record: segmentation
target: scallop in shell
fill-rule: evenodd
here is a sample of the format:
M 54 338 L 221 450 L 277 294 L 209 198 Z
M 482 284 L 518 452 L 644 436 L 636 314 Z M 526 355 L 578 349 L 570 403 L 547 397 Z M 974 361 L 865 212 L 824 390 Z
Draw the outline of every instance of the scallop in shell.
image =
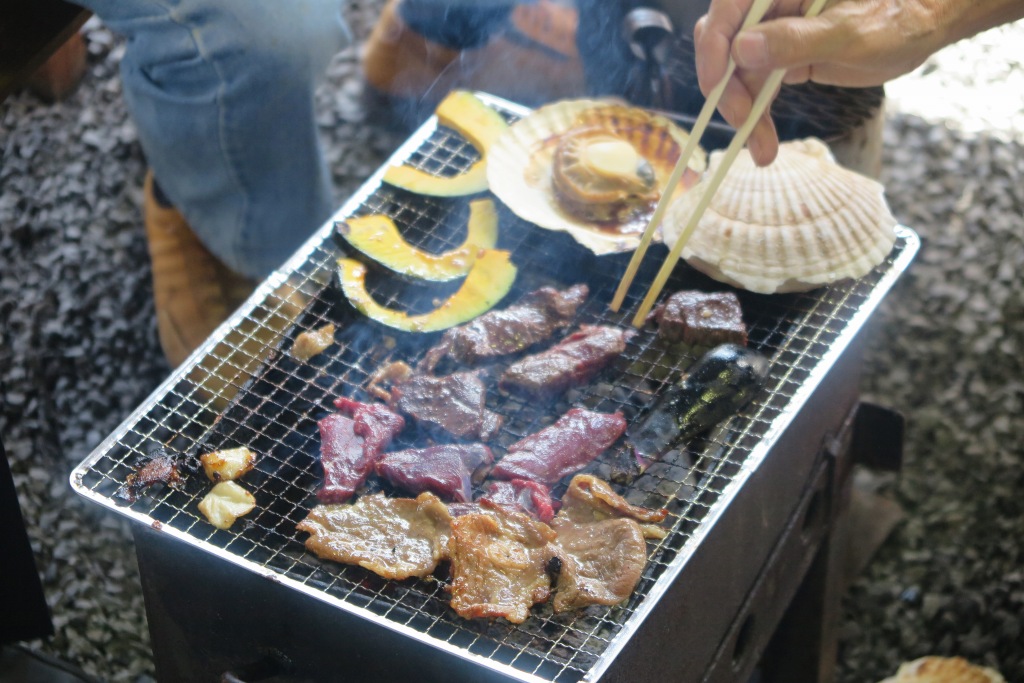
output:
M 1004 677 L 994 669 L 973 665 L 963 658 L 958 657 L 944 658 L 946 657 L 929 656 L 901 664 L 895 676 L 884 680 L 880 683 L 1005 683 Z
M 541 227 L 566 232 L 598 255 L 635 249 L 687 139 L 687 132 L 665 117 L 612 100 L 564 100 L 540 108 L 512 125 L 496 140 L 489 150 L 487 171 L 490 190 L 519 216 Z M 706 155 L 698 149 L 674 192 L 679 195 L 697 182 L 706 165 Z
M 889 210 L 881 183 L 839 166 L 823 141 L 812 138 L 781 144 L 777 160 L 767 167 L 757 167 L 745 148 L 738 156 L 681 253 L 689 264 L 715 279 L 758 293 L 806 291 L 841 279 L 862 277 L 884 260 L 894 246 L 896 220 Z M 667 244 L 673 243 L 702 195 L 704 183 L 699 184 L 671 204 L 662 225 Z M 716 152 L 710 156 L 709 177 L 723 154 Z

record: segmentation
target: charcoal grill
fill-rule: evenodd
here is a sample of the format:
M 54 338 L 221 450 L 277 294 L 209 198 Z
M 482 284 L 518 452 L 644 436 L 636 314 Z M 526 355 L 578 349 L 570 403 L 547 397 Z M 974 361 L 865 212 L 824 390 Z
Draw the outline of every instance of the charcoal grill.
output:
M 668 509 L 670 534 L 649 546 L 649 563 L 634 595 L 623 605 L 559 615 L 540 605 L 523 625 L 463 620 L 452 612 L 441 580 L 386 581 L 362 569 L 320 560 L 306 551 L 296 526 L 314 503 L 319 480 L 317 422 L 340 394 L 364 400 L 367 376 L 388 360 L 416 360 L 436 338 L 391 331 L 354 313 L 332 283 L 340 253 L 329 221 L 71 474 L 76 492 L 133 520 L 158 674 L 161 680 L 455 680 L 538 681 L 730 680 L 751 672 L 777 626 L 804 578 L 812 564 L 829 564 L 828 530 L 842 510 L 841 497 L 857 423 L 862 327 L 914 256 L 920 241 L 910 229 L 898 227 L 896 247 L 884 263 L 866 277 L 802 294 L 763 296 L 739 291 L 751 344 L 772 359 L 768 385 L 743 412 L 621 490 L 632 503 Z M 649 330 L 641 330 L 621 358 L 595 381 L 555 403 L 540 405 L 490 390 L 489 407 L 507 416 L 494 451 L 551 422 L 571 404 L 636 417 L 702 350 L 666 346 Z M 619 314 L 606 308 L 629 257 L 594 257 L 567 237 L 526 224 L 501 207 L 499 247 L 510 249 L 520 274 L 507 302 L 543 284 L 589 283 L 591 295 L 575 322 L 626 325 L 665 251 L 653 251 Z M 186 463 L 204 451 L 245 444 L 260 455 L 257 468 L 242 480 L 257 499 L 257 509 L 227 530 L 216 530 L 196 508 L 210 487 L 200 472 L 188 472 L 180 489 L 151 489 L 130 505 L 115 495 L 137 463 L 159 451 L 182 455 Z M 419 197 L 381 183 L 382 167 L 333 218 L 379 212 L 393 217 L 411 242 L 432 250 L 454 246 L 462 240 L 469 202 Z M 478 157 L 461 137 L 430 119 L 396 152 L 389 163 L 408 162 L 440 174 L 459 172 Z M 371 275 L 368 283 L 379 302 L 424 310 L 447 291 Z M 335 322 L 337 344 L 304 364 L 286 353 L 297 333 Z M 679 268 L 668 288 L 723 289 L 692 269 Z M 528 112 L 517 105 L 480 93 L 485 101 L 511 120 Z M 598 476 L 610 474 L 610 456 L 592 466 Z M 421 437 L 407 437 L 401 447 L 423 442 Z

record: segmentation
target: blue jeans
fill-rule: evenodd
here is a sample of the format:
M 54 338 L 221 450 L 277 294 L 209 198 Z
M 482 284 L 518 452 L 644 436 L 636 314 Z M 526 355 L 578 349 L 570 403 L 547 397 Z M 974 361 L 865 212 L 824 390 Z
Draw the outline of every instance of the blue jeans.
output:
M 314 117 L 314 89 L 332 56 L 351 41 L 341 14 L 342 0 L 74 0 L 93 11 L 108 27 L 128 38 L 121 64 L 124 96 L 148 162 L 162 190 L 181 212 L 208 249 L 238 273 L 259 280 L 281 264 L 334 212 L 331 184 Z

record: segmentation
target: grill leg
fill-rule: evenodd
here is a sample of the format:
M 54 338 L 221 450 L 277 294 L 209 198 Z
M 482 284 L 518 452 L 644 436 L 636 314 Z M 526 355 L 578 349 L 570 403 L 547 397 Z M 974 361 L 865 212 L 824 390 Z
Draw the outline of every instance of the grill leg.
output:
M 763 683 L 806 682 L 830 683 L 834 681 L 841 593 L 843 589 L 842 580 L 849 530 L 849 498 L 852 478 L 847 475 L 841 482 L 830 533 L 825 537 L 803 581 L 771 640 L 762 661 Z
M 830 493 L 833 503 L 829 528 L 805 577 L 772 638 L 762 659 L 763 683 L 791 683 L 795 681 L 830 683 L 835 679 L 841 599 L 847 587 L 866 565 L 870 557 L 902 518 L 902 512 L 896 503 L 868 494 L 858 494 L 853 485 L 853 465 L 858 462 L 883 469 L 898 470 L 902 459 L 903 419 L 898 413 L 872 404 L 860 403 L 854 417 L 854 428 L 850 448 L 833 448 L 831 454 L 834 466 Z

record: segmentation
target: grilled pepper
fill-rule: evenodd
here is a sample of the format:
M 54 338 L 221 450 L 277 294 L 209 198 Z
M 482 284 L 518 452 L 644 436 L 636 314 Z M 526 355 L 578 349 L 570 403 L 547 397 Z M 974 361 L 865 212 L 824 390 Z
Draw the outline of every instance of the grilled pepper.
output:
M 763 385 L 767 376 L 769 363 L 765 357 L 755 351 L 733 344 L 724 344 L 714 348 L 699 359 L 680 380 L 659 398 L 645 417 L 627 432 L 622 461 L 627 463 L 621 472 L 616 473 L 616 479 L 629 479 L 642 473 L 653 463 L 670 451 L 711 428 L 742 409 Z

